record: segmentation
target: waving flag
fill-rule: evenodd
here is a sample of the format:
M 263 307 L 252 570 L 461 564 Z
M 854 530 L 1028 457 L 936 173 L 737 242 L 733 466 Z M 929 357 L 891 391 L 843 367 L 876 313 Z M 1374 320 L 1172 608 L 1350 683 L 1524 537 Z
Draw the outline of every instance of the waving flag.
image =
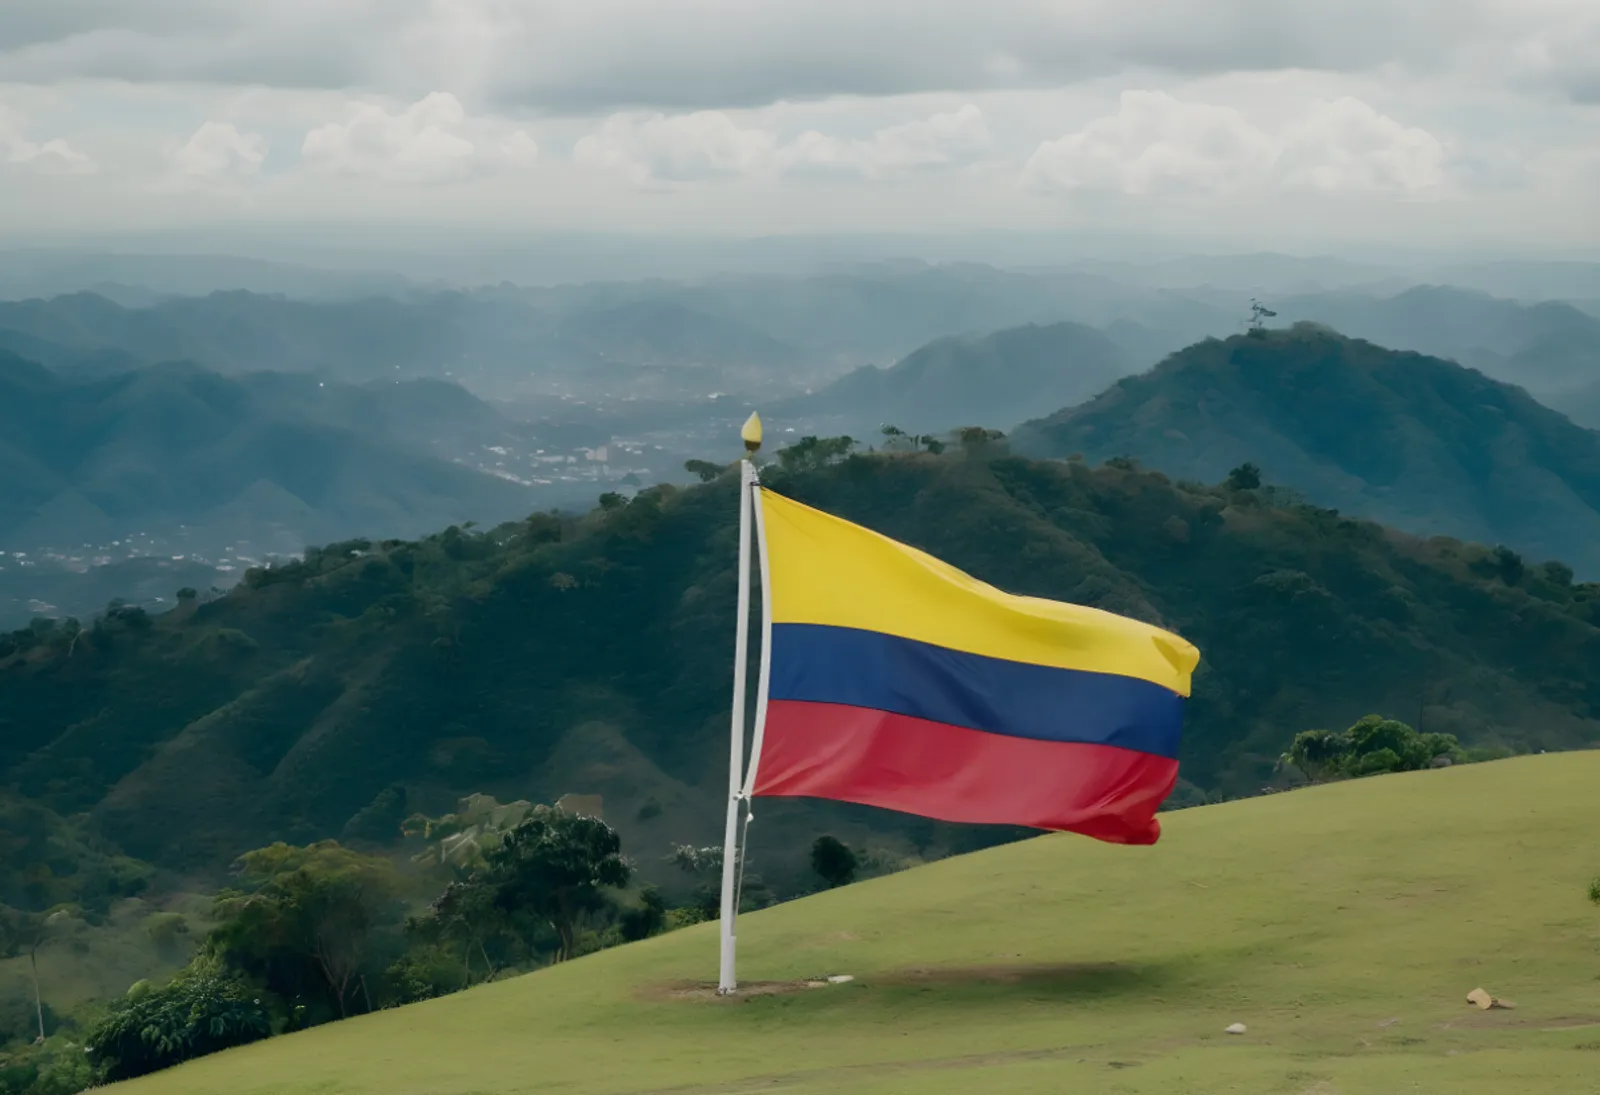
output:
M 770 626 L 765 718 L 757 727 L 750 794 L 844 800 L 956 822 L 1009 824 L 1074 832 L 1121 844 L 1153 844 L 1161 834 L 1155 812 L 1176 783 L 1183 708 L 1199 653 L 1188 641 L 1154 626 L 1088 607 L 1003 593 L 918 550 L 756 486 L 756 526 L 762 545 Z

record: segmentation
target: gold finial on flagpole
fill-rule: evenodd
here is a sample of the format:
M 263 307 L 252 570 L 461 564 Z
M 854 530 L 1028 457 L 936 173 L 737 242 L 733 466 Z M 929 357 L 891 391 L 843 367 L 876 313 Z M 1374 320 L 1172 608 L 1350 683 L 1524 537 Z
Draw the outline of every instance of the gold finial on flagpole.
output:
M 754 455 L 761 447 L 763 439 L 763 430 L 761 421 L 757 413 L 753 412 L 741 428 L 741 437 L 748 453 Z

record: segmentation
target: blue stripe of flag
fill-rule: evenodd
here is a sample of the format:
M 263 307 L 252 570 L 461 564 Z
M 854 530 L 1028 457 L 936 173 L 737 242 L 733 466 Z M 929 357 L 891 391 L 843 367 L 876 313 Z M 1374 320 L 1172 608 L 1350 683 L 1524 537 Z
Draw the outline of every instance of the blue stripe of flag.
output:
M 1022 663 L 963 652 L 877 632 L 812 624 L 774 624 L 769 699 L 838 704 L 872 709 L 1003 735 L 1049 741 L 1101 744 L 1177 759 L 1185 700 L 1173 691 L 1139 678 Z

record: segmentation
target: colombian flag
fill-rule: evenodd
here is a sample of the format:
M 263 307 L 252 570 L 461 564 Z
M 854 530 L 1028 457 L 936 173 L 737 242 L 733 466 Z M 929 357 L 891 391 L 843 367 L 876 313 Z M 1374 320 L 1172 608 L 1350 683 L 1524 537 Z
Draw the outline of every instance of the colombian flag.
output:
M 1161 833 L 1155 813 L 1175 784 L 1183 708 L 1199 653 L 1188 641 L 1156 627 L 1091 608 L 1001 592 L 920 551 L 758 487 L 756 492 L 770 622 L 767 702 L 757 748 L 752 794 L 845 800 L 955 822 L 1008 824 L 1075 832 L 1118 844 L 1151 844 Z

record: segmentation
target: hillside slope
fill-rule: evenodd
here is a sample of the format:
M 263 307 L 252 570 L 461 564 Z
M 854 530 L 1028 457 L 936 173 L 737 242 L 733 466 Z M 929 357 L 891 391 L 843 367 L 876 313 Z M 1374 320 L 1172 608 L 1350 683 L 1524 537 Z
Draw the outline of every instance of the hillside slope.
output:
M 944 862 L 740 918 L 742 997 L 721 1002 L 702 988 L 716 976 L 716 925 L 707 924 L 461 994 L 228 1051 L 111 1090 L 129 1095 L 272 1095 L 303 1090 L 335 1095 L 495 1095 L 530 1092 L 781 1092 L 875 1095 L 1089 1091 L 1144 1095 L 1262 1095 L 1411 1091 L 1460 1095 L 1572 1095 L 1593 1090 L 1600 1025 L 1593 994 L 1599 926 L 1582 893 L 1593 872 L 1594 788 L 1600 781 L 1600 754 L 1588 752 L 1369 779 L 1166 815 L 1164 839 L 1151 849 L 1116 848 L 1075 837 L 1047 837 Z M 1480 985 L 1518 1008 L 1480 1013 L 1464 997 Z M 854 976 L 848 985 L 769 991 L 834 973 Z M 1247 1024 L 1242 1037 L 1222 1033 L 1233 1022 Z
M 600 793 L 631 854 L 654 863 L 672 842 L 711 843 L 719 831 L 735 597 L 736 483 L 728 476 L 694 490 L 656 489 L 575 522 L 544 515 L 485 533 L 448 532 L 417 543 L 340 543 L 289 566 L 254 572 L 226 597 L 151 619 L 117 614 L 75 638 L 63 632 L 0 637 L 0 784 L 25 787 L 63 815 L 87 812 L 131 854 L 164 866 L 219 871 L 246 848 L 332 836 L 388 786 L 399 782 L 417 808 L 438 812 L 472 791 L 549 802 L 567 792 Z M 1178 486 L 1154 473 L 1028 461 L 980 448 L 936 456 L 859 456 L 820 470 L 767 474 L 773 488 L 921 547 L 1007 590 L 1075 601 L 1166 624 L 1203 651 L 1181 756 L 1187 781 L 1229 796 L 1258 791 L 1295 732 L 1385 712 L 1477 745 L 1553 749 L 1600 742 L 1600 586 L 1575 586 L 1559 567 L 1510 567 L 1487 549 L 1445 541 L 1425 543 L 1307 506 L 1276 506 L 1253 491 Z M 796 870 L 817 831 L 914 847 L 949 847 L 949 837 L 895 815 L 795 805 L 766 810 L 762 830 L 786 844 Z
M 1586 576 L 1600 575 L 1600 434 L 1578 426 L 1522 391 L 1445 360 L 1383 349 L 1310 324 L 1264 335 L 1205 341 L 1174 355 L 1147 373 L 1124 380 L 1093 400 L 1024 426 L 1012 440 L 1019 451 L 1052 458 L 1080 452 L 1093 460 L 1128 455 L 1175 476 L 1214 481 L 1246 461 L 1258 464 L 1269 481 L 1291 487 L 1314 502 L 1416 532 L 1503 543 L 1536 559 L 1560 558 Z

